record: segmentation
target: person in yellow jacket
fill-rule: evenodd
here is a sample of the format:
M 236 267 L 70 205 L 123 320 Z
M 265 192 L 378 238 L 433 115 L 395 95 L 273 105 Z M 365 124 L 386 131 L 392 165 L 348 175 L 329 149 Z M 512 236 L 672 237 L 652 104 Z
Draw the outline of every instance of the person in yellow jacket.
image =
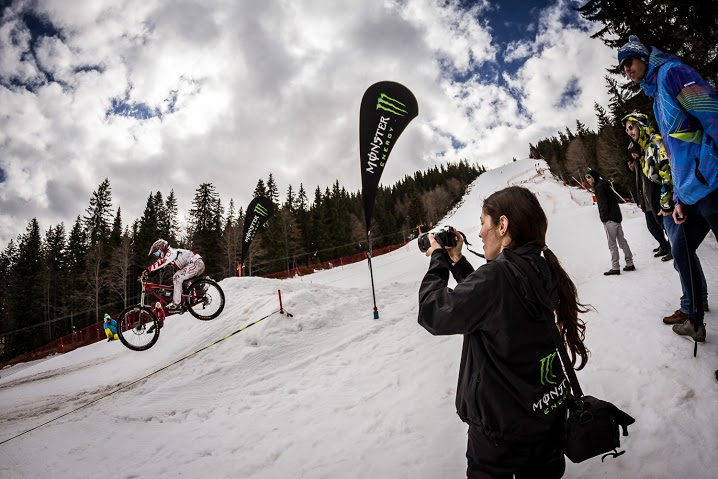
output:
M 118 335 L 117 324 L 116 320 L 112 319 L 109 314 L 105 313 L 104 316 L 104 329 L 109 342 L 115 340 L 119 339 Z

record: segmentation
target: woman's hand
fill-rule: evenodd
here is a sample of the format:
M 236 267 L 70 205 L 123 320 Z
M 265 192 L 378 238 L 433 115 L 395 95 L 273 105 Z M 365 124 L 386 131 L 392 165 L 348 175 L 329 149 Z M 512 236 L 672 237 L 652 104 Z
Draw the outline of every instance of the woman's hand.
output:
M 462 250 L 464 243 L 464 238 L 462 233 L 458 230 L 454 229 L 454 238 L 455 246 L 446 250 L 453 264 L 457 263 L 462 257 Z
M 460 260 L 463 256 L 461 252 L 463 247 L 464 243 L 463 235 L 458 230 L 454 230 L 455 237 L 454 238 L 455 246 L 451 248 L 445 248 L 448 254 L 450 259 L 454 264 Z M 425 256 L 430 257 L 433 252 L 438 249 L 442 249 L 442 246 L 438 243 L 434 237 L 434 234 L 430 233 L 428 236 L 431 247 L 426 251 Z
M 430 257 L 434 250 L 441 249 L 441 247 L 434 237 L 434 234 L 430 233 L 428 235 L 430 246 L 425 253 L 425 256 Z

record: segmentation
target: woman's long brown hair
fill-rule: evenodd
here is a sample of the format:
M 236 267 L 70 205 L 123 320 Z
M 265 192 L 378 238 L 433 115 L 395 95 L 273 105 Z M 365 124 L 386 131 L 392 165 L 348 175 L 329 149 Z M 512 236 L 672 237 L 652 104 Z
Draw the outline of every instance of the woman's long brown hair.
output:
M 546 215 L 536 197 L 527 188 L 512 186 L 491 194 L 484 202 L 483 212 L 492 219 L 493 224 L 498 225 L 502 215 L 509 220 L 508 229 L 512 242 L 507 248 L 515 249 L 528 243 L 534 243 L 542 247 L 546 246 L 545 240 L 548 223 Z M 590 307 L 579 302 L 576 286 L 563 268 L 559 260 L 551 250 L 546 248 L 543 252 L 558 290 L 559 300 L 555 313 L 558 327 L 571 355 L 572 364 L 576 366 L 577 356 L 582 360 L 576 370 L 583 369 L 588 359 L 589 351 L 584 343 L 585 333 L 585 323 L 577 315 L 588 312 Z

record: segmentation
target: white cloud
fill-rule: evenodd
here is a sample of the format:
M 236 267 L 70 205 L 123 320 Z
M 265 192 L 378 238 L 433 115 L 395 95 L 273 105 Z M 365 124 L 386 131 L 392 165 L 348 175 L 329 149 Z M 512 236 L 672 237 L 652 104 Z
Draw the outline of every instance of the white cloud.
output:
M 115 209 L 121 206 L 125 223 L 141 216 L 149 191 L 176 192 L 183 217 L 201 181 L 214 183 L 225 205 L 233 198 L 237 206 L 247 205 L 258 179 L 274 174 L 283 198 L 288 186 L 303 183 L 308 192 L 336 181 L 356 192 L 360 187 L 358 132 L 359 103 L 366 88 L 376 81 L 393 80 L 409 86 L 419 101 L 419 114 L 396 145 L 381 182 L 388 185 L 408 174 L 444 161 L 464 158 L 492 167 L 527 155 L 529 144 L 574 124 L 576 119 L 594 126 L 593 102 L 605 103 L 604 71 L 614 54 L 582 29 L 562 26 L 559 15 L 570 7 L 564 0 L 542 13 L 535 37 L 501 52 L 482 13 L 494 6 L 485 1 L 463 11 L 458 1 L 418 0 L 255 2 L 128 0 L 118 2 L 46 0 L 33 3 L 63 34 L 37 42 L 34 56 L 30 54 L 31 35 L 18 16 L 6 15 L 0 30 L 0 99 L 0 166 L 7 174 L 0 186 L 0 245 L 22 232 L 32 216 L 45 228 L 63 221 L 67 230 L 87 206 L 91 194 L 105 177 L 110 178 Z M 143 120 L 107 114 L 112 99 L 162 112 L 162 117 Z M 63 83 L 47 83 L 26 91 L 9 80 L 33 83 L 42 76 L 37 64 Z M 570 108 L 557 108 L 560 96 L 573 79 L 579 92 Z M 514 75 L 500 71 L 497 57 L 522 63 Z

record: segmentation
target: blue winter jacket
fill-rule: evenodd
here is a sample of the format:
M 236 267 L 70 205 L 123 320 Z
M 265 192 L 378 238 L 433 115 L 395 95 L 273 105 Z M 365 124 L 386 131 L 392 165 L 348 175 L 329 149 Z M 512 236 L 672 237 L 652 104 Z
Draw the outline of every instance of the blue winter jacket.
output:
M 108 322 L 104 323 L 104 329 L 110 329 L 110 330 L 113 334 L 117 334 L 117 324 L 116 320 L 112 319 Z
M 649 58 L 647 71 L 640 85 L 645 94 L 654 98 L 654 112 L 664 143 L 669 155 L 673 179 L 675 199 L 677 203 L 691 205 L 703 198 L 718 187 L 718 97 L 714 89 L 692 68 L 684 63 L 676 56 L 664 53 L 654 47 Z

